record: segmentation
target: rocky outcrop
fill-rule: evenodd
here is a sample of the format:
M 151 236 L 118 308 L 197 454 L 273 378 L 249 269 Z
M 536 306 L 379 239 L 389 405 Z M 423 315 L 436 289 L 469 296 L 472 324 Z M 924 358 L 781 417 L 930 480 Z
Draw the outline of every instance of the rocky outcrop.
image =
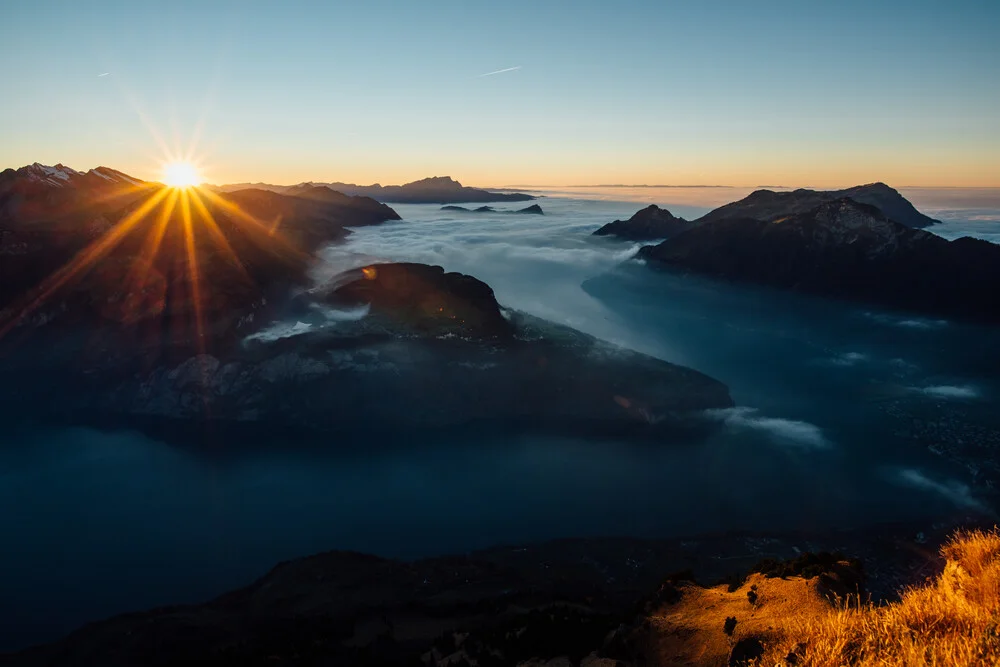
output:
M 655 205 L 651 205 L 636 213 L 628 220 L 616 220 L 605 225 L 592 234 L 598 236 L 614 236 L 625 239 L 638 241 L 657 240 L 669 238 L 690 228 L 693 224 L 681 218 L 674 217 L 667 209 L 662 209 Z
M 1000 246 L 967 237 L 952 241 L 897 223 L 872 206 L 844 198 L 822 203 L 808 211 L 769 222 L 755 219 L 725 219 L 701 224 L 658 245 L 644 248 L 637 255 L 654 265 L 686 270 L 736 281 L 750 282 L 933 315 L 988 322 L 1000 322 Z
M 332 303 L 344 306 L 368 305 L 374 313 L 382 314 L 396 322 L 417 332 L 438 336 L 451 334 L 477 338 L 511 339 L 514 332 L 511 323 L 502 315 L 492 289 L 486 284 L 470 276 L 457 273 L 446 273 L 440 266 L 405 263 L 401 264 L 374 264 L 358 270 L 356 279 L 338 287 L 327 298 Z
M 889 219 L 907 227 L 916 228 L 926 227 L 940 222 L 918 212 L 898 191 L 882 183 L 874 183 L 835 191 L 821 191 L 802 189 L 786 192 L 778 192 L 764 189 L 755 191 L 742 200 L 728 204 L 712 211 L 695 221 L 700 224 L 724 220 L 753 219 L 763 221 L 774 221 L 781 218 L 808 212 L 823 203 L 845 198 L 877 208 Z

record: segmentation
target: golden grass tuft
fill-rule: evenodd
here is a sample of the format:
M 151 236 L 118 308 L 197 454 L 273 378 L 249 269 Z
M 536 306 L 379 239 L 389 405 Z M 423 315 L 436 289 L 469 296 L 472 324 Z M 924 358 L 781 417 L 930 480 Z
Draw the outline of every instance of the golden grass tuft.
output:
M 947 667 L 982 666 L 1000 666 L 1000 534 L 995 528 L 990 532 L 976 530 L 958 532 L 940 549 L 947 563 L 941 575 L 925 584 L 904 591 L 899 602 L 881 606 L 857 604 L 834 610 L 820 617 L 793 623 L 786 634 L 787 643 L 798 638 L 796 664 L 817 667 L 919 666 L 923 665 Z M 789 644 L 782 649 L 794 649 L 796 644 Z

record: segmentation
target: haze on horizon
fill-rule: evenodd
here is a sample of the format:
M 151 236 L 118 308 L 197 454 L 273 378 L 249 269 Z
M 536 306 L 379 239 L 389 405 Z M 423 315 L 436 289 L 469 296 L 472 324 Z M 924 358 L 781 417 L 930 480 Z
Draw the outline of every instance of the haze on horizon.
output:
M 881 180 L 897 186 L 1000 186 L 1000 43 L 995 39 L 1000 3 L 962 0 L 949 3 L 913 1 L 827 3 L 714 1 L 698 3 L 598 2 L 558 3 L 396 2 L 314 3 L 173 2 L 155 5 L 100 0 L 89 3 L 58 1 L 23 5 L 0 22 L 1 85 L 6 97 L 0 109 L 0 168 L 58 161 L 81 170 L 103 164 L 148 179 L 158 179 L 165 160 L 192 155 L 207 181 L 294 183 L 309 180 L 389 184 L 448 174 L 470 185 L 692 184 L 842 186 Z

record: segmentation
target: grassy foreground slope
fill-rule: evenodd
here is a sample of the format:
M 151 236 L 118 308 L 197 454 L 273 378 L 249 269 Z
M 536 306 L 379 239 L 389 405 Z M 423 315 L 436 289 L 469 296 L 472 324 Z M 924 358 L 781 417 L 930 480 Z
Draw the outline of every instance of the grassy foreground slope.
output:
M 636 663 L 652 665 L 695 665 L 703 667 L 730 665 L 788 665 L 822 667 L 861 666 L 1000 666 L 1000 532 L 970 531 L 956 533 L 940 550 L 946 562 L 942 573 L 920 585 L 903 591 L 898 602 L 881 605 L 860 602 L 856 595 L 836 599 L 836 581 L 822 578 L 780 577 L 752 574 L 739 586 L 704 588 L 693 584 L 680 587 L 680 600 L 667 602 L 650 613 L 634 641 Z
M 807 638 L 804 652 L 804 664 L 820 666 L 860 665 L 1000 665 L 1000 535 L 995 529 L 991 532 L 974 531 L 957 533 L 941 550 L 946 562 L 943 573 L 925 584 L 905 591 L 898 603 L 882 606 L 848 606 L 794 627 L 792 634 Z
M 804 551 L 754 539 L 757 564 L 748 576 L 733 575 L 749 567 L 744 539 L 707 540 L 696 553 L 671 542 L 572 540 L 405 562 L 349 552 L 328 552 L 280 564 L 255 583 L 199 605 L 174 606 L 121 615 L 86 626 L 56 642 L 0 658 L 3 667 L 434 667 L 711 667 L 763 666 L 1000 667 L 1000 533 L 995 529 L 935 537 L 946 542 L 939 558 L 908 539 L 882 532 L 888 551 L 858 541 L 847 552 L 867 557 L 865 563 L 825 551 Z M 903 581 L 920 581 L 926 572 L 939 573 L 883 603 L 868 604 L 867 589 L 879 601 Z M 719 586 L 699 586 L 692 571 L 673 569 L 685 563 L 700 566 L 706 581 L 723 581 Z M 798 553 L 790 559 L 759 556 L 768 553 Z

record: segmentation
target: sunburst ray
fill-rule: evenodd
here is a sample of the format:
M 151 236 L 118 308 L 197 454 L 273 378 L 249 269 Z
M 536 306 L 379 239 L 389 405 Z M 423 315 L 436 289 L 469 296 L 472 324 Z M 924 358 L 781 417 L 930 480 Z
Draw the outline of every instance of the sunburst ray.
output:
M 179 190 L 173 190 L 170 194 L 170 198 L 161 210 L 155 226 L 148 234 L 141 253 L 140 260 L 133 265 L 131 282 L 136 283 L 136 290 L 140 292 L 144 289 L 150 272 L 157 257 L 171 217 L 176 207 L 180 194 Z
M 181 212 L 188 272 L 191 292 L 194 308 L 197 343 L 200 351 L 204 352 L 204 336 L 203 307 L 197 255 L 190 202 L 190 195 L 188 189 L 182 189 L 181 194 Z
M 232 248 L 228 240 L 216 222 L 213 215 L 206 207 L 199 194 L 199 189 L 193 188 L 190 192 L 191 198 L 204 226 L 215 241 L 216 244 L 231 263 L 240 273 L 242 277 L 249 281 L 251 280 L 242 262 Z
M 293 253 L 300 257 L 306 254 L 294 245 L 290 243 L 270 225 L 245 211 L 236 204 L 207 189 L 200 190 L 210 202 L 236 217 L 240 220 L 250 225 L 253 230 L 267 236 L 284 251 Z
M 25 317 L 35 311 L 50 298 L 53 294 L 82 273 L 90 268 L 115 247 L 136 224 L 147 216 L 170 193 L 165 188 L 152 195 L 107 232 L 78 253 L 72 260 L 39 285 L 35 297 L 10 320 L 7 324 L 0 328 L 0 336 L 5 335 Z

